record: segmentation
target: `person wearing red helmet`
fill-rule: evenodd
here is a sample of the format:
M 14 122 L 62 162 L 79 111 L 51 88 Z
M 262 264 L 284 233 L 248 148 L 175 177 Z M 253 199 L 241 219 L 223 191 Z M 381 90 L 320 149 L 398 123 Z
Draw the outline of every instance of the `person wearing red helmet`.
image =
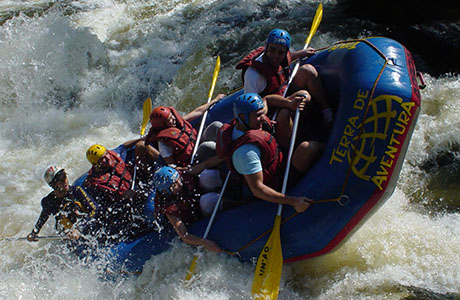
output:
M 159 106 L 153 109 L 150 115 L 150 121 L 151 127 L 148 133 L 144 139 L 136 144 L 136 155 L 139 159 L 139 164 L 150 164 L 158 160 L 160 154 L 166 163 L 184 167 L 190 163 L 192 154 L 197 138 L 197 132 L 190 123 L 192 121 L 202 116 L 207 109 L 224 97 L 224 94 L 220 94 L 208 103 L 202 105 L 196 108 L 191 112 L 182 117 L 173 107 Z M 206 128 L 200 141 L 200 146 L 196 155 L 196 160 L 203 160 L 210 157 L 215 154 L 215 138 L 217 131 L 223 124 L 219 122 L 214 122 Z
M 197 138 L 197 131 L 184 116 L 184 118 L 172 107 L 159 106 L 154 109 L 150 117 L 152 127 L 156 131 L 151 138 L 157 141 L 160 154 L 167 163 L 182 166 L 189 164 Z

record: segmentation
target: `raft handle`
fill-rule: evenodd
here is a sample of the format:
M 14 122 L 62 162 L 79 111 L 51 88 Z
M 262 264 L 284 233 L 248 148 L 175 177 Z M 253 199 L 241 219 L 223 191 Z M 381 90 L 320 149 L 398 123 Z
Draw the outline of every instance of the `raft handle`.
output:
M 350 200 L 350 197 L 347 195 L 342 194 L 339 199 L 338 201 L 339 205 L 344 206 L 348 204 Z M 341 200 L 344 199 L 346 200 Z
M 424 75 L 420 72 L 418 71 L 417 70 L 416 75 L 419 80 L 419 89 L 423 90 L 426 86 L 423 76 Z

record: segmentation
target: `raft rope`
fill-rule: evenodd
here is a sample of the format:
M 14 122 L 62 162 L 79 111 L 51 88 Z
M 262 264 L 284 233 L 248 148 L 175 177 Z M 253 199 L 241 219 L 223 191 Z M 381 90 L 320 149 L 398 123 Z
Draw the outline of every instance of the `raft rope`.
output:
M 343 41 L 335 44 L 343 43 L 354 42 L 360 41 L 358 42 L 363 42 L 369 46 L 381 56 L 385 61 L 376 79 L 373 84 L 370 95 L 369 100 L 367 104 L 366 110 L 364 112 L 362 124 L 365 124 L 368 114 L 369 109 L 373 100 L 374 94 L 378 83 L 385 69 L 389 62 L 389 59 L 374 45 L 366 39 L 355 39 L 357 40 Z M 341 194 L 344 195 L 345 190 L 348 184 L 348 183 L 352 169 L 353 163 L 356 157 L 357 153 L 358 152 L 354 151 L 352 159 L 350 161 L 345 179 L 342 187 Z M 357 144 L 361 139 L 362 134 L 363 136 L 364 130 L 364 126 L 361 126 L 360 131 L 357 138 L 354 143 L 352 149 L 357 149 Z M 338 198 L 334 198 L 338 201 L 341 199 L 341 195 Z M 331 200 L 333 199 L 328 199 Z
M 375 51 L 383 58 L 385 62 L 382 67 L 376 79 L 373 84 L 367 106 L 364 112 L 363 120 L 363 124 L 365 123 L 370 106 L 372 102 L 375 91 L 378 83 L 382 75 L 390 60 L 386 57 L 384 53 L 373 44 L 366 39 L 352 39 L 354 40 L 339 41 L 332 45 L 323 48 L 317 49 L 318 51 L 323 50 L 330 48 L 335 45 L 340 44 L 354 42 L 362 42 L 369 46 Z M 348 168 L 346 177 L 342 186 L 341 193 L 338 197 L 327 199 L 316 200 L 312 201 L 312 205 L 315 204 L 335 202 L 339 203 L 341 206 L 345 206 L 351 200 L 348 196 L 344 194 L 351 174 L 353 163 L 356 157 L 357 153 L 355 151 L 351 160 Z M 272 232 L 273 228 L 271 228 L 260 235 L 243 246 L 234 252 L 226 252 L 231 255 L 235 255 L 239 256 L 239 253 L 250 246 L 257 241 L 264 237 L 268 235 Z M 353 148 L 356 149 L 358 143 L 364 131 L 364 126 L 362 126 L 359 133 L 357 138 L 353 145 Z M 295 212 L 283 220 L 282 219 L 281 226 L 301 213 Z

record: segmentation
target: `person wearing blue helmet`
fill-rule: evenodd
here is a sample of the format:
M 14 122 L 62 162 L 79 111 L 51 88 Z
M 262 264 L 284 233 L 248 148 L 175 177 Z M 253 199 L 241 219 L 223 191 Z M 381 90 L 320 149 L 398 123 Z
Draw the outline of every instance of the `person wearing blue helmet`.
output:
M 254 50 L 237 64 L 236 68 L 243 71 L 244 93 L 256 93 L 262 96 L 267 103 L 270 110 L 275 109 L 279 109 L 277 119 L 277 131 L 287 131 L 291 129 L 292 114 L 297 108 L 300 99 L 293 96 L 295 92 L 302 90 L 302 94 L 307 95 L 306 101 L 312 100 L 314 109 L 321 112 L 317 117 L 316 112 L 310 113 L 313 108 L 308 108 L 306 113 L 301 113 L 307 121 L 319 123 L 321 126 L 316 125 L 313 127 L 320 127 L 320 130 L 324 136 L 323 127 L 329 128 L 333 119 L 333 112 L 328 102 L 326 94 L 320 77 L 315 67 L 309 64 L 304 64 L 300 67 L 287 91 L 286 91 L 290 73 L 290 66 L 292 61 L 315 55 L 315 50 L 310 47 L 306 49 L 298 51 L 291 51 L 291 37 L 288 32 L 282 29 L 274 29 L 268 34 L 265 45 Z M 285 135 L 286 138 L 279 141 L 282 146 L 288 145 L 289 135 Z M 315 139 L 319 140 L 317 134 L 314 134 Z M 312 118 L 312 114 L 316 116 Z
M 304 197 L 293 197 L 279 192 L 285 167 L 286 161 L 273 134 L 273 127 L 272 123 L 265 114 L 265 103 L 259 95 L 254 93 L 249 93 L 239 96 L 234 103 L 234 119 L 228 124 L 224 124 L 219 131 L 217 142 L 217 152 L 220 158 L 225 160 L 229 168 L 242 176 L 254 196 L 260 199 L 275 203 L 291 205 L 298 212 L 303 212 L 309 207 L 311 199 Z M 292 160 L 292 164 L 295 169 L 302 172 L 306 171 L 313 163 L 317 145 L 314 143 L 302 142 L 295 151 Z
M 257 93 L 263 97 L 267 95 L 274 94 L 283 95 L 287 87 L 287 83 L 290 73 L 290 65 L 292 61 L 298 59 L 313 55 L 315 51 L 311 48 L 304 50 L 291 52 L 291 37 L 289 33 L 282 29 L 274 29 L 268 34 L 265 45 L 254 50 L 244 58 L 237 64 L 236 68 L 243 70 L 244 93 Z
M 201 246 L 210 251 L 219 252 L 223 251 L 217 244 L 210 240 L 188 233 L 187 226 L 188 224 L 197 220 L 204 215 L 209 215 L 212 210 L 213 204 L 217 202 L 218 194 L 212 192 L 200 194 L 202 190 L 195 177 L 189 176 L 188 174 L 177 171 L 173 166 L 165 166 L 158 169 L 154 174 L 154 185 L 156 189 L 155 202 L 155 212 L 165 215 L 183 242 L 196 246 Z

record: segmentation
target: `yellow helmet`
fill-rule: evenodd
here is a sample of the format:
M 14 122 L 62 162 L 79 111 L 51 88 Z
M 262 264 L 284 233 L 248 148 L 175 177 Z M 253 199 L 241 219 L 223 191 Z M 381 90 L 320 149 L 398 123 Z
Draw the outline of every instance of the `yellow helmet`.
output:
M 101 157 L 102 158 L 106 152 L 106 148 L 102 145 L 98 144 L 95 144 L 88 148 L 88 149 L 86 153 L 86 156 L 89 162 L 93 165 L 97 164 Z

